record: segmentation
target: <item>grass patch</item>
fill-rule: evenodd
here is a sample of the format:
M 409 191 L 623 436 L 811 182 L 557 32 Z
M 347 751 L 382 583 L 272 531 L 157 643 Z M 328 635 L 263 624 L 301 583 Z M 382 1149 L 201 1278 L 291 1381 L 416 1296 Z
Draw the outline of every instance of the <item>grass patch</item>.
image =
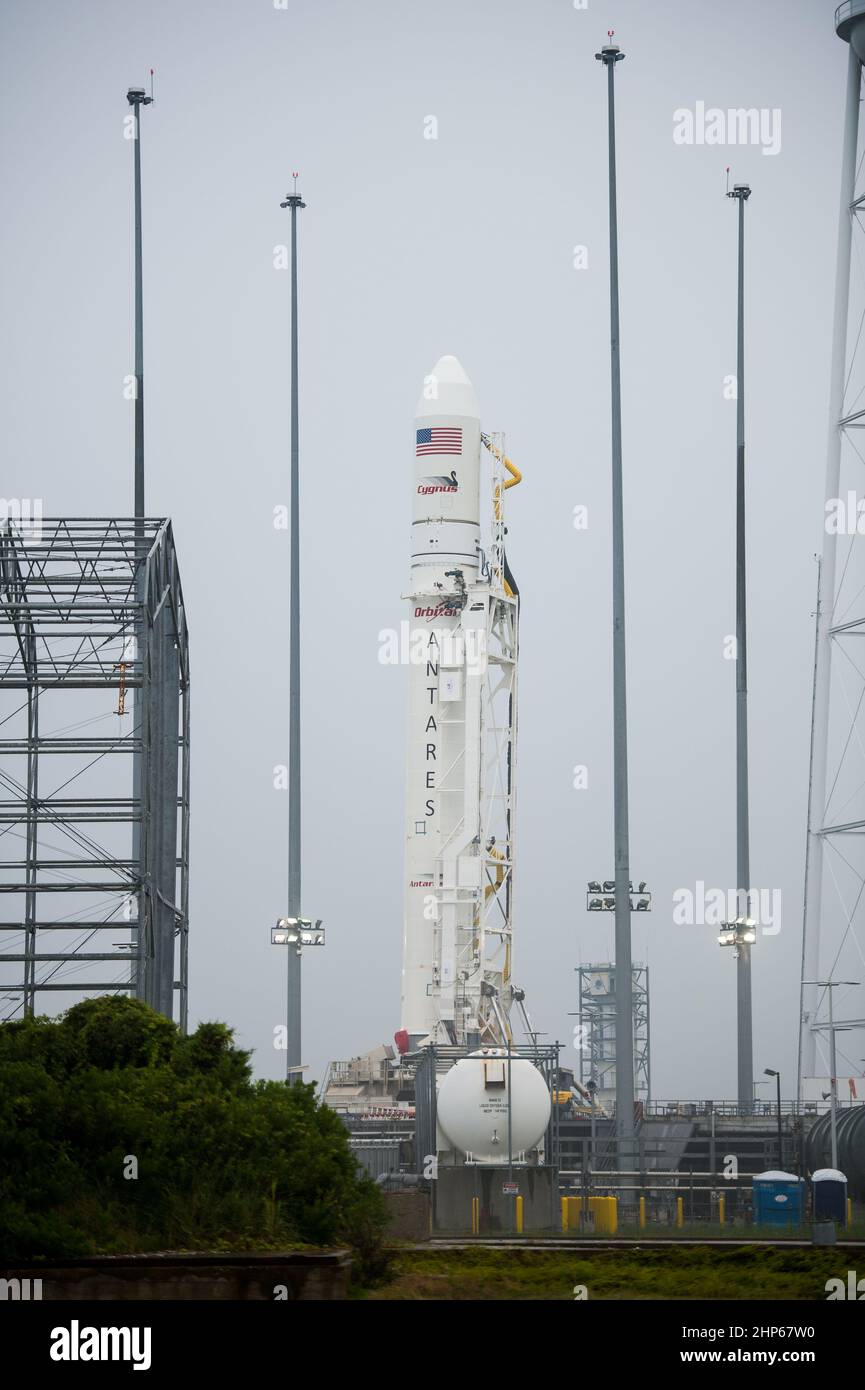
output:
M 620 1249 L 592 1251 L 493 1249 L 480 1246 L 461 1250 L 401 1251 L 394 1256 L 391 1281 L 368 1295 L 373 1300 L 573 1300 L 575 1285 L 586 1285 L 589 1300 L 760 1300 L 809 1301 L 825 1299 L 825 1282 L 863 1265 L 865 1249 L 772 1249 L 744 1246 L 726 1247 L 674 1247 L 629 1249 L 625 1242 Z

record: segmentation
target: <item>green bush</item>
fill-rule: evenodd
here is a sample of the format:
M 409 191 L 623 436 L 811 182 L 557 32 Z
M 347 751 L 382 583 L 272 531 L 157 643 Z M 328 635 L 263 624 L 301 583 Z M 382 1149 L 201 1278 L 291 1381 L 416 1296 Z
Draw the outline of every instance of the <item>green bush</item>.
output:
M 220 1023 L 204 1023 L 188 1038 L 140 1001 L 108 996 L 82 1002 L 57 1019 L 28 1019 L 0 1025 L 0 1260 L 170 1249 L 233 1249 L 345 1244 L 356 1247 L 361 1277 L 371 1281 L 385 1269 L 382 1248 L 385 1215 L 380 1191 L 358 1172 L 342 1122 L 316 1099 L 313 1085 L 251 1081 L 249 1054 L 235 1047 L 231 1030 Z M 129 1155 L 137 1159 L 137 1178 L 128 1178 Z

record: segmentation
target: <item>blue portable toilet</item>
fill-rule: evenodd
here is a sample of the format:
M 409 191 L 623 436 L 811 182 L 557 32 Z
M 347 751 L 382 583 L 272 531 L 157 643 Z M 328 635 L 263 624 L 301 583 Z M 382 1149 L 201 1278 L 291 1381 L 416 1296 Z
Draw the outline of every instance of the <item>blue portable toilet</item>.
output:
M 847 1177 L 837 1169 L 826 1168 L 818 1170 L 812 1174 L 812 1201 L 814 1220 L 830 1220 L 846 1226 L 847 1216 Z
M 755 1175 L 753 1179 L 753 1217 L 755 1225 L 797 1226 L 802 1223 L 804 1212 L 804 1180 L 792 1174 L 776 1170 L 772 1170 Z

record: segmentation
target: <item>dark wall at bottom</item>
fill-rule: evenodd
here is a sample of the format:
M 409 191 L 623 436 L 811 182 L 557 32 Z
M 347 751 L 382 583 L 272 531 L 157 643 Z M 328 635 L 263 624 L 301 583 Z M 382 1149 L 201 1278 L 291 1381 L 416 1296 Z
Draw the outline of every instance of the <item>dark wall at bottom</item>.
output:
M 131 1301 L 166 1300 L 333 1300 L 347 1298 L 351 1261 L 347 1251 L 313 1253 L 295 1252 L 274 1255 L 104 1256 L 47 1265 L 26 1264 L 0 1271 L 0 1297 L 50 1301 L 89 1300 Z M 41 1291 L 33 1283 L 41 1279 Z

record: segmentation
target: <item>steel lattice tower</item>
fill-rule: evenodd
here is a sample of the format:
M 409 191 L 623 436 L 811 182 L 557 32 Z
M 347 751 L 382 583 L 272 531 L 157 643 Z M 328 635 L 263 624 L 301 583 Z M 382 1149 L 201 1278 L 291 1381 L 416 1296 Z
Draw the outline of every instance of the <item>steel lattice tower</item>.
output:
M 861 431 L 865 425 L 865 242 L 862 216 L 865 211 L 865 179 L 857 155 L 861 147 L 861 68 L 865 53 L 865 0 L 849 0 L 836 11 L 836 32 L 849 45 L 843 140 L 826 467 L 824 529 L 818 581 L 805 888 L 799 1052 L 799 1095 L 815 1099 L 807 1079 L 830 1074 L 823 1032 L 827 1011 L 826 991 L 804 982 L 820 979 L 865 978 L 862 931 L 865 908 L 865 730 L 862 717 L 865 700 L 865 504 L 865 453 Z M 848 1013 L 865 1014 L 861 994 L 848 1004 Z
M 580 1036 L 579 1063 L 579 1080 L 585 1086 L 594 1082 L 596 1101 L 610 1114 L 615 1108 L 619 1055 L 617 1049 L 616 966 L 611 962 L 581 965 L 577 969 Z M 633 1070 L 635 1099 L 647 1102 L 651 1100 L 649 968 L 638 963 L 632 965 L 632 1024 Z

